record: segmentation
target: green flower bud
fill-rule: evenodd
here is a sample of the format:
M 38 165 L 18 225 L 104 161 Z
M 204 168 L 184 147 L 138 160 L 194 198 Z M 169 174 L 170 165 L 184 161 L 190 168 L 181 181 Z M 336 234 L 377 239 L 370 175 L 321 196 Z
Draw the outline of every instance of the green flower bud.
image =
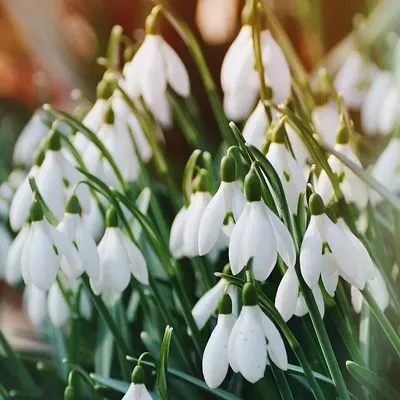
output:
M 229 263 L 225 265 L 223 269 L 222 273 L 227 275 L 231 275 L 231 270 L 230 265 Z
M 253 170 L 250 170 L 248 174 L 246 175 L 244 183 L 244 188 L 245 194 L 247 201 L 252 202 L 261 200 L 261 184 L 260 180 L 256 174 Z
M 203 169 L 201 169 L 197 175 L 193 182 L 193 188 L 194 192 L 207 192 L 209 191 L 208 186 L 209 188 L 209 176 L 207 170 Z
M 219 309 L 218 307 L 219 314 L 231 314 L 232 312 L 232 301 L 229 295 L 225 293 L 224 293 L 221 298 L 219 302 Z
M 309 205 L 310 211 L 312 215 L 320 215 L 324 214 L 325 210 L 325 206 L 323 201 L 320 195 L 316 193 L 313 193 L 310 197 L 309 201 Z
M 66 213 L 73 214 L 79 214 L 80 210 L 80 206 L 79 201 L 76 195 L 71 195 L 73 196 L 70 196 L 66 203 L 65 209 Z
M 113 91 L 113 86 L 110 81 L 106 80 L 103 80 L 98 83 L 96 92 L 97 96 L 97 98 L 107 100 L 112 97 Z
M 253 283 L 248 282 L 244 284 L 242 291 L 242 299 L 243 305 L 248 306 L 253 306 L 258 304 L 258 298 L 256 289 Z
M 158 4 L 160 5 L 155 6 L 152 10 L 148 17 L 146 19 L 145 26 L 145 30 L 146 34 L 154 35 L 159 34 L 160 30 L 160 15 L 163 9 L 162 5 Z
M 35 222 L 43 220 L 43 211 L 41 206 L 37 200 L 34 200 L 31 205 L 30 208 L 30 214 L 29 212 L 31 222 Z
M 341 116 L 340 121 L 340 125 L 336 134 L 336 143 L 344 145 L 349 143 L 349 134 L 347 126 L 344 120 L 343 116 Z
M 134 369 L 132 373 L 131 379 L 132 383 L 137 384 L 144 384 L 145 382 L 145 376 L 143 368 L 139 365 L 137 365 Z
M 42 148 L 36 155 L 34 159 L 34 165 L 37 166 L 41 166 L 44 160 L 45 154 L 45 152 Z
M 107 210 L 106 217 L 106 227 L 118 227 L 118 217 L 117 212 L 114 206 L 112 206 Z
M 48 143 L 48 150 L 55 151 L 59 151 L 61 148 L 61 142 L 59 133 L 56 131 L 54 131 L 50 137 Z
M 124 51 L 123 56 L 124 61 L 125 63 L 129 62 L 133 59 L 135 52 L 135 48 L 132 46 L 127 46 Z
M 106 109 L 104 113 L 103 120 L 104 123 L 109 125 L 113 125 L 114 124 L 114 120 L 115 118 L 113 110 L 111 104 L 109 104 Z
M 221 179 L 225 182 L 233 182 L 235 181 L 237 177 L 236 166 L 236 162 L 234 158 L 234 157 L 227 155 L 222 158 L 220 166 Z
M 271 142 L 275 143 L 284 144 L 285 142 L 285 138 L 287 134 L 285 126 L 285 123 L 287 118 L 286 117 L 282 117 L 284 118 L 281 118 L 278 125 L 272 135 Z

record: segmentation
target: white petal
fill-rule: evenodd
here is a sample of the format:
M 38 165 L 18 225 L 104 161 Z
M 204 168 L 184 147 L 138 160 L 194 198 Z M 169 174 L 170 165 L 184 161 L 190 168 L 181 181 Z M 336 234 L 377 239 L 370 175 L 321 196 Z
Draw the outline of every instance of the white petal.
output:
M 95 199 L 91 196 L 91 204 L 90 209 L 88 213 L 83 212 L 81 217 L 83 223 L 90 234 L 96 241 L 99 241 L 104 231 L 105 226 L 104 219 L 102 215 L 98 205 Z
M 351 301 L 353 308 L 357 314 L 361 312 L 363 297 L 359 289 L 354 286 L 351 286 Z
M 184 233 L 187 217 L 187 208 L 182 207 L 176 216 L 172 224 L 169 242 L 169 247 L 170 251 L 174 258 L 178 259 L 184 256 Z
M 248 119 L 243 129 L 243 136 L 246 141 L 261 150 L 263 145 L 266 140 L 266 130 L 269 125 L 267 117 L 263 103 L 259 102 L 257 106 Z
M 122 399 L 123 400 L 152 400 L 152 398 L 149 393 L 145 385 L 143 384 L 137 384 L 131 383 L 127 392 Z
M 207 384 L 211 388 L 216 388 L 221 385 L 226 376 L 229 367 L 228 354 L 228 349 L 229 337 L 235 321 L 232 315 L 220 315 L 218 317 L 218 322 L 209 339 L 203 354 L 202 367 L 204 378 Z
M 307 284 L 310 288 L 315 287 L 318 283 L 323 264 L 322 251 L 322 241 L 318 220 L 319 216 L 312 216 L 301 245 L 300 254 L 300 264 L 302 276 Z
M 304 144 L 299 135 L 289 123 L 285 123 L 285 128 L 296 160 L 300 166 L 305 166 L 308 158 L 309 158 L 309 153 L 306 146 Z
M 389 305 L 389 296 L 385 281 L 379 269 L 375 267 L 375 278 L 368 281 L 368 289 L 370 290 L 371 294 L 378 305 L 383 312 Z
M 323 263 L 323 268 L 321 274 L 322 281 L 325 288 L 329 295 L 333 297 L 337 286 L 339 277 L 339 273 L 337 269 L 337 264 L 332 254 L 326 248 L 323 258 L 324 262 Z
M 68 322 L 70 315 L 69 309 L 67 304 L 62 294 L 57 281 L 55 281 L 52 285 L 49 291 L 47 300 L 49 317 L 54 326 L 59 327 L 63 326 Z
M 234 325 L 229 338 L 228 349 L 228 357 L 229 363 L 232 369 L 235 373 L 239 372 L 240 367 L 238 355 L 237 350 L 237 344 L 241 334 L 242 324 L 244 318 L 243 307 L 239 316 Z
M 230 184 L 232 192 L 231 193 L 232 199 L 231 204 L 232 202 L 232 210 L 235 220 L 236 221 L 237 221 L 242 213 L 246 203 L 246 200 L 241 188 L 238 182 L 234 182 Z
M 140 125 L 136 118 L 131 114 L 130 114 L 127 121 L 132 133 L 135 145 L 137 149 L 142 160 L 146 162 L 150 161 L 152 154 L 152 150 L 147 138 Z
M 147 269 L 146 262 L 143 255 L 140 250 L 130 239 L 123 235 L 123 241 L 125 248 L 127 254 L 129 259 L 129 265 L 131 272 L 136 279 L 141 283 L 145 285 L 149 284 L 148 270 Z
M 395 127 L 397 122 L 400 109 L 400 101 L 397 86 L 393 86 L 386 94 L 386 96 L 382 103 L 380 111 L 378 115 L 378 130 L 381 135 L 386 135 L 392 132 Z
M 301 317 L 307 314 L 308 312 L 308 308 L 303 295 L 301 292 L 297 300 L 296 309 L 294 315 L 298 316 L 296 317 Z
M 166 67 L 166 73 L 168 82 L 175 92 L 184 97 L 188 97 L 190 93 L 190 85 L 188 73 L 182 61 L 173 48 L 162 38 L 162 50 L 164 54 L 165 61 Z
M 279 285 L 277 291 L 275 299 L 275 306 L 286 323 L 292 317 L 295 312 L 299 289 L 299 283 L 297 277 L 296 272 L 294 268 L 288 268 Z
M 339 115 L 337 107 L 334 103 L 328 103 L 324 105 L 315 108 L 312 114 L 312 119 L 316 129 L 317 133 L 322 137 L 324 141 L 332 146 L 336 145 L 335 144 L 335 139 L 337 131 L 339 127 L 340 121 Z
M 91 109 L 82 121 L 85 126 L 91 130 L 96 133 L 99 129 L 102 123 L 103 123 L 104 113 L 106 109 L 107 105 L 107 101 L 101 98 L 98 98 Z M 78 151 L 83 152 L 86 148 L 89 141 L 83 136 L 86 141 L 86 145 L 84 144 L 84 140 L 81 139 L 77 142 L 75 139 L 74 142 L 75 146 Z M 75 135 L 76 139 L 79 132 Z
M 323 298 L 322 293 L 318 285 L 317 287 L 312 288 L 312 292 L 318 308 L 320 314 L 322 319 L 324 317 L 325 307 Z
M 33 325 L 37 328 L 40 328 L 43 324 L 47 317 L 47 308 L 46 299 L 47 295 L 45 291 L 38 290 L 34 285 L 29 285 L 31 286 L 26 286 L 24 293 L 24 305 L 27 311 L 28 316 Z
M 224 106 L 224 111 L 228 119 L 235 121 L 240 121 L 246 118 L 251 111 L 257 99 L 258 90 L 253 88 L 240 88 L 234 92 L 229 92 L 225 93 L 223 104 Z

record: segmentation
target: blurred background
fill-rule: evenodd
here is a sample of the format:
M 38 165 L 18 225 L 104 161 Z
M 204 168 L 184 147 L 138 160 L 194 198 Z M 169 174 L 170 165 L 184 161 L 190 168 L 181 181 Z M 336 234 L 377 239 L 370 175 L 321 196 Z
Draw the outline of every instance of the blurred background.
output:
M 93 101 L 95 94 L 95 87 L 105 69 L 97 63 L 98 57 L 104 55 L 110 30 L 116 23 L 122 26 L 126 35 L 138 40 L 142 37 L 144 20 L 152 6 L 150 0 L 0 0 L 0 183 L 10 170 L 13 143 L 33 112 L 45 102 L 55 103 L 67 110 L 73 109 L 77 95 Z M 353 19 L 357 12 L 367 16 L 379 1 L 371 0 L 274 0 L 271 5 L 293 43 L 307 70 L 311 71 L 337 43 L 347 36 L 352 29 Z M 231 42 L 240 29 L 240 11 L 243 5 L 243 0 L 168 0 L 171 5 L 195 32 L 200 41 L 207 60 L 215 79 L 219 84 L 219 76 L 222 60 Z M 21 298 L 18 290 L 9 288 L 0 283 L 0 326 L 9 337 L 14 345 L 24 345 L 23 339 L 10 335 L 16 329 L 21 332 L 30 327 L 21 310 Z M 190 75 L 197 73 L 183 42 L 168 24 L 163 24 L 163 35 L 181 56 L 188 68 Z M 177 161 L 176 169 L 182 168 L 187 157 L 188 149 L 182 136 L 166 133 L 166 146 Z M 210 115 L 200 79 L 192 79 L 192 89 L 206 118 Z M 71 91 L 78 88 L 80 92 L 71 97 Z

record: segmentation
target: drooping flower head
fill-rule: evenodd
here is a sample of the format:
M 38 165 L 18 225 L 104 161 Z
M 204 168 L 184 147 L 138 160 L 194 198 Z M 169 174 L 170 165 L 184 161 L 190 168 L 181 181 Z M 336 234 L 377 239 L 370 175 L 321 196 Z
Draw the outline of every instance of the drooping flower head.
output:
M 128 390 L 122 399 L 123 400 L 153 400 L 147 389 L 145 385 L 145 376 L 143 368 L 139 364 L 134 368 L 131 379 L 131 383 Z

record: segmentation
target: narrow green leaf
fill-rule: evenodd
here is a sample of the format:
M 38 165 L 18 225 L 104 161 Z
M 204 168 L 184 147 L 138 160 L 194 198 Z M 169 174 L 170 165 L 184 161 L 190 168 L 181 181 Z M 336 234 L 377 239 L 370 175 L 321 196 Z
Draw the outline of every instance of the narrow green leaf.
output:
M 197 149 L 192 153 L 187 162 L 183 173 L 182 184 L 182 191 L 184 198 L 185 202 L 185 206 L 188 207 L 190 203 L 190 199 L 192 192 L 192 186 L 193 174 L 197 161 L 197 160 L 201 153 L 201 150 Z
M 374 372 L 352 361 L 346 361 L 346 366 L 348 370 L 355 379 L 363 386 L 367 387 L 371 391 L 378 393 L 388 400 L 400 400 L 400 393 L 391 386 L 385 380 L 380 377 Z
M 161 347 L 160 353 L 160 357 L 157 363 L 156 373 L 157 375 L 157 385 L 160 393 L 163 400 L 168 400 L 168 384 L 167 380 L 168 358 L 173 328 L 168 326 L 167 325 Z
M 141 192 L 137 198 L 136 201 L 136 205 L 139 210 L 143 215 L 147 214 L 151 199 L 152 195 L 151 190 L 147 187 L 145 187 Z M 139 243 L 141 236 L 142 232 L 142 228 L 139 222 L 135 219 L 132 226 L 132 231 L 134 236 Z
M 59 223 L 57 219 L 53 213 L 47 205 L 40 193 L 35 180 L 33 176 L 29 178 L 29 183 L 31 187 L 32 191 L 35 195 L 37 200 L 41 206 L 44 214 L 49 223 L 50 223 L 55 226 Z

